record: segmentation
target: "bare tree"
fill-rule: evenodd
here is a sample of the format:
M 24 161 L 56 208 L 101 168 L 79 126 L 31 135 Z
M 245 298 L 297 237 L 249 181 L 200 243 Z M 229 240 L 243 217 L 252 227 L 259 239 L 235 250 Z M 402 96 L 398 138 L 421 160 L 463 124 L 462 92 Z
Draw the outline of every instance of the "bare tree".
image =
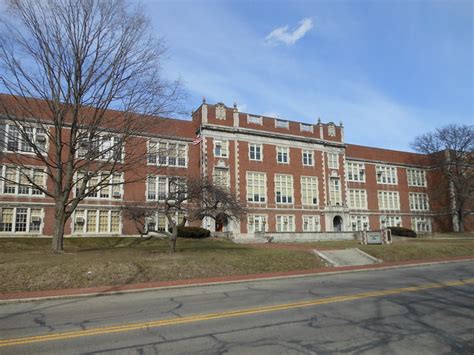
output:
M 159 197 L 159 202 L 153 203 L 143 206 L 130 204 L 124 207 L 125 216 L 133 221 L 136 227 L 138 232 L 141 236 L 150 237 L 166 238 L 168 242 L 170 252 L 175 252 L 178 233 L 178 227 L 184 226 L 187 221 L 201 221 L 207 217 L 215 219 L 222 218 L 230 220 L 234 219 L 238 219 L 245 215 L 246 210 L 235 195 L 228 189 L 217 184 L 215 184 L 209 179 L 174 177 L 169 179 L 169 185 L 168 192 L 164 195 Z M 161 230 L 157 230 L 155 221 L 158 213 L 166 217 L 168 228 Z
M 444 127 L 437 129 L 433 132 L 422 135 L 416 138 L 411 146 L 418 152 L 429 155 L 433 163 L 433 165 L 441 170 L 446 182 L 446 186 L 439 187 L 445 189 L 448 187 L 451 200 L 451 209 L 455 218 L 454 228 L 458 231 L 464 231 L 464 223 L 466 215 L 473 213 L 474 207 L 474 126 L 450 124 Z
M 0 18 L 0 64 L 1 70 L 0 89 L 10 95 L 0 95 L 0 106 L 3 118 L 0 122 L 0 144 L 6 145 L 2 160 L 20 166 L 21 180 L 55 201 L 55 221 L 52 248 L 56 253 L 62 251 L 65 224 L 81 201 L 96 194 L 107 186 L 116 186 L 133 180 L 124 181 L 114 177 L 131 171 L 145 162 L 146 155 L 138 149 L 137 137 L 159 124 L 156 116 L 169 115 L 177 111 L 183 98 L 179 82 L 169 82 L 163 79 L 160 69 L 165 52 L 163 42 L 150 35 L 150 26 L 141 8 L 132 8 L 120 0 L 51 0 L 47 1 L 25 0 L 9 0 L 8 12 Z M 31 171 L 30 165 L 42 166 L 54 187 L 49 190 Z M 7 152 L 29 152 L 28 157 Z

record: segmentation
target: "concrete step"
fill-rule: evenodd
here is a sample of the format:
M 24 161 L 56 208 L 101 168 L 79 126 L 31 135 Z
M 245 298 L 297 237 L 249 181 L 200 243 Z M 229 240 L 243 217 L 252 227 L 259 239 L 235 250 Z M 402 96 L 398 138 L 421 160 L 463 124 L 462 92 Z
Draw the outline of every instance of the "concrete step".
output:
M 323 259 L 333 266 L 338 267 L 345 266 L 349 266 L 366 265 L 383 262 L 381 260 L 377 259 L 366 253 L 357 248 L 349 248 L 351 249 L 335 250 L 328 250 L 322 251 L 314 249 L 314 252 Z

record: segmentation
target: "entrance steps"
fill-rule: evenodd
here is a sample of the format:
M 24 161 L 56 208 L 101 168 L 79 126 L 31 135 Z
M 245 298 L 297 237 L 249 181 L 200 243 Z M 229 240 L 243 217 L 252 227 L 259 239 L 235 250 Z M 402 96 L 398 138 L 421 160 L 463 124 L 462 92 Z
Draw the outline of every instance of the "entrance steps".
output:
M 364 252 L 357 248 L 348 248 L 350 249 L 336 250 L 326 250 L 322 251 L 314 249 L 314 251 L 317 255 L 330 264 L 335 267 L 350 266 L 367 265 L 377 263 L 381 263 L 382 261 Z

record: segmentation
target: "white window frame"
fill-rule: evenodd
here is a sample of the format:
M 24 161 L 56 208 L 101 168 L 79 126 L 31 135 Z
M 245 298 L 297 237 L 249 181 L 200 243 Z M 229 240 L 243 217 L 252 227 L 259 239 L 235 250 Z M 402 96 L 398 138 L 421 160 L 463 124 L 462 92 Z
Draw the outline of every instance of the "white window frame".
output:
M 290 164 L 290 151 L 289 147 L 276 146 L 276 160 L 278 164 Z
M 351 230 L 355 232 L 359 231 L 368 230 L 369 230 L 369 217 L 365 215 L 352 215 L 350 216 Z
M 264 227 L 264 231 L 268 233 L 268 215 L 266 214 L 249 214 L 247 220 L 247 229 L 249 233 L 254 233 L 263 232 L 262 227 Z M 258 226 L 261 228 L 256 228 L 256 226 Z
M 186 178 L 182 176 L 169 176 L 149 174 L 148 173 L 146 181 L 146 189 L 145 193 L 146 201 L 165 201 L 167 196 L 169 196 L 171 183 L 174 180 L 178 179 L 184 182 Z M 155 198 L 150 198 L 150 180 L 154 178 L 154 188 Z M 162 193 L 164 194 L 164 199 L 160 198 L 163 196 Z M 164 187 L 164 192 L 163 190 L 159 187 Z
M 432 221 L 430 217 L 420 216 L 416 216 L 411 218 L 411 227 L 415 232 L 420 233 L 431 233 L 432 231 Z
M 276 204 L 281 205 L 290 205 L 294 203 L 294 186 L 293 175 L 289 174 L 275 174 L 275 200 Z
M 330 177 L 329 180 L 329 204 L 334 206 L 335 205 L 342 205 L 342 188 L 340 178 L 336 177 Z
M 380 228 L 395 227 L 403 227 L 403 221 L 401 216 L 384 215 L 379 217 Z
M 0 224 L 2 224 L 2 228 L 0 228 L 0 234 L 10 234 L 15 233 L 18 235 L 27 234 L 42 235 L 44 226 L 44 209 L 36 207 L 16 206 L 11 206 L 5 205 L 7 206 L 0 206 Z M 12 231 L 2 231 L 3 227 L 3 209 L 13 209 L 12 216 Z M 17 231 L 17 215 L 18 209 L 27 209 L 26 220 L 26 231 Z M 40 225 L 38 230 L 31 230 L 31 226 L 33 222 L 32 219 L 32 210 L 40 210 L 39 216 L 34 217 L 41 217 Z
M 409 200 L 410 210 L 413 211 L 428 211 L 430 210 L 428 194 L 424 193 L 420 193 L 410 192 L 409 195 Z
M 296 228 L 295 223 L 295 215 L 276 215 L 276 231 L 279 232 L 295 232 Z
M 247 116 L 247 123 L 250 124 L 262 125 L 263 124 L 263 120 L 262 116 L 248 115 Z
M 169 166 L 175 168 L 188 168 L 189 152 L 189 144 L 185 142 L 181 141 L 163 140 L 156 140 L 152 139 L 147 141 L 147 165 L 157 166 L 161 167 L 165 166 Z M 175 147 L 173 151 L 173 155 L 170 154 L 172 148 L 169 147 L 175 144 Z M 180 152 L 184 152 L 184 157 L 180 157 Z M 152 146 L 155 152 L 151 152 Z M 175 160 L 173 165 L 172 158 L 176 159 Z
M 300 132 L 309 132 L 313 133 L 313 125 L 311 124 L 300 123 Z
M 354 182 L 366 183 L 365 164 L 363 163 L 348 161 L 346 165 L 346 177 L 348 181 L 353 182 Z
M 328 136 L 330 137 L 334 137 L 336 136 L 336 132 L 335 125 L 333 124 L 329 124 L 328 127 Z
M 367 190 L 363 189 L 349 189 L 349 199 L 348 204 L 350 209 L 362 210 L 366 210 L 368 208 L 367 203 Z
M 123 200 L 124 190 L 124 173 L 114 173 L 110 174 L 110 172 L 94 172 L 95 176 L 89 180 L 86 187 L 86 191 L 93 181 L 97 178 L 97 182 L 107 179 L 107 185 L 105 185 L 100 189 L 96 190 L 96 196 L 87 196 L 84 200 Z M 74 176 L 75 187 L 73 191 L 73 195 L 77 197 L 77 191 L 81 186 L 83 182 L 78 182 L 78 175 L 83 173 L 81 172 L 76 172 Z M 108 195 L 107 197 L 101 192 L 107 190 L 108 190 Z M 114 196 L 114 192 L 119 192 L 119 196 Z M 114 180 L 119 181 L 114 183 Z
M 266 173 L 260 172 L 246 171 L 246 182 L 247 202 L 256 203 L 266 203 L 267 199 L 267 178 Z M 250 185 L 250 182 L 255 182 L 258 181 L 258 184 Z M 254 198 L 258 195 L 258 201 Z M 263 180 L 263 185 L 259 183 Z M 263 196 L 262 194 L 263 191 Z
M 319 201 L 319 195 L 318 178 L 314 176 L 300 176 L 301 194 L 301 201 L 302 205 L 311 206 L 317 206 Z
M 305 166 L 314 166 L 315 162 L 314 155 L 314 151 L 312 150 L 303 149 L 302 152 L 302 165 Z
M 407 176 L 408 186 L 423 187 L 427 187 L 426 172 L 425 170 L 421 169 L 406 169 Z
M 248 146 L 248 156 L 250 161 L 263 161 L 263 146 L 262 144 L 254 143 L 249 143 Z M 251 153 L 253 147 L 254 149 L 254 156 L 252 159 Z M 258 155 L 259 155 L 259 159 L 257 159 L 257 156 Z M 259 153 L 257 154 L 257 149 L 257 147 Z
M 97 145 L 97 149 L 106 151 L 94 159 L 94 160 L 98 161 L 123 162 L 125 157 L 125 147 L 122 141 L 120 152 L 120 157 L 117 159 L 113 158 L 114 154 L 116 154 L 115 149 L 112 149 L 112 147 L 117 147 L 120 142 L 121 138 L 119 134 L 117 134 L 106 132 L 101 132 L 96 134 L 96 142 L 93 142 L 93 145 Z M 90 147 L 86 137 L 84 137 L 83 142 L 79 142 L 79 146 L 76 152 L 76 159 L 83 159 L 90 150 L 95 149 L 95 147 Z M 109 147 L 104 147 L 107 143 L 113 141 Z
M 303 232 L 319 232 L 321 229 L 320 220 L 320 216 L 318 215 L 303 215 L 302 218 L 302 228 Z
M 9 149 L 10 141 L 10 130 L 19 128 L 14 123 L 10 123 L 4 120 L 0 120 L 0 151 L 15 153 L 35 155 L 36 153 L 33 148 L 24 148 L 27 147 L 31 147 L 27 143 L 23 138 L 19 130 L 18 130 L 17 145 L 17 149 L 13 150 Z M 41 127 L 37 127 L 37 125 L 26 122 L 22 125 L 22 129 L 31 128 L 31 136 L 36 146 L 42 153 L 47 154 L 49 147 L 49 139 L 47 129 Z M 44 147 L 40 147 L 38 143 L 39 142 L 38 137 L 45 137 Z
M 214 167 L 213 176 L 213 183 L 217 186 L 219 186 L 225 189 L 230 189 L 230 172 L 228 168 L 226 168 Z
M 275 119 L 275 128 L 278 128 L 289 129 L 289 121 L 280 119 Z
M 392 185 L 398 185 L 397 167 L 392 166 L 388 165 L 376 165 L 376 176 L 377 184 Z
M 118 209 L 110 208 L 87 208 L 83 206 L 79 206 L 75 211 L 71 220 L 71 230 L 73 235 L 80 235 L 84 234 L 93 235 L 111 235 L 122 234 L 122 212 Z M 100 212 L 107 211 L 107 232 L 99 232 Z M 95 211 L 96 214 L 95 219 L 95 231 L 87 232 L 88 222 L 88 217 L 89 211 Z M 112 212 L 118 212 L 119 219 L 118 224 L 118 231 L 112 231 Z M 83 218 L 82 231 L 76 230 L 76 218 Z M 79 212 L 81 212 L 82 216 L 78 216 Z
M 215 158 L 229 158 L 229 142 L 226 140 L 214 140 L 214 150 L 213 150 Z M 217 148 L 220 144 L 220 155 L 217 154 Z
M 379 210 L 384 211 L 399 211 L 400 209 L 400 195 L 398 191 L 391 191 L 379 190 L 378 193 L 378 204 Z
M 152 224 L 156 227 L 151 229 L 159 231 L 169 230 L 170 227 L 168 219 L 164 213 L 156 212 L 155 214 L 151 216 L 146 218 L 145 223 L 145 230 L 150 230 L 149 226 Z M 179 219 L 186 216 L 186 213 L 183 211 L 176 211 L 173 217 L 172 218 L 176 222 L 180 223 Z M 163 228 L 159 227 L 160 222 L 159 224 L 160 219 L 165 222 L 164 223 Z M 186 222 L 185 225 L 188 225 L 188 222 Z
M 25 196 L 28 197 L 45 197 L 45 195 L 42 191 L 34 189 L 32 184 L 21 186 L 21 188 L 28 188 L 28 193 L 20 193 L 20 182 L 23 175 L 19 172 L 25 169 L 30 171 L 31 178 L 33 179 L 33 175 L 37 171 L 41 171 L 43 174 L 43 180 L 41 185 L 45 188 L 47 187 L 47 179 L 46 168 L 39 166 L 24 166 L 4 165 L 0 164 L 0 195 L 12 196 L 21 197 Z M 15 169 L 15 182 L 6 182 L 6 176 L 7 169 Z M 5 192 L 4 189 L 6 184 L 10 185 L 15 190 L 12 192 Z M 39 193 L 32 193 L 36 191 Z
M 329 152 L 327 152 L 327 156 L 328 166 L 329 169 L 339 169 L 339 153 Z

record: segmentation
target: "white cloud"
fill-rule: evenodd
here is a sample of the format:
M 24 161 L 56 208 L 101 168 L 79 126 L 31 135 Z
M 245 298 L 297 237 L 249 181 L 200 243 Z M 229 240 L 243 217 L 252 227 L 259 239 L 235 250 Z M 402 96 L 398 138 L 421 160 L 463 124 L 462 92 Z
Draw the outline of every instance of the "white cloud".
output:
M 279 43 L 283 43 L 287 45 L 292 45 L 304 36 L 313 26 L 313 22 L 311 18 L 305 18 L 299 22 L 299 26 L 292 32 L 288 31 L 289 25 L 277 28 L 270 33 L 265 39 L 265 43 L 272 45 L 278 45 Z

